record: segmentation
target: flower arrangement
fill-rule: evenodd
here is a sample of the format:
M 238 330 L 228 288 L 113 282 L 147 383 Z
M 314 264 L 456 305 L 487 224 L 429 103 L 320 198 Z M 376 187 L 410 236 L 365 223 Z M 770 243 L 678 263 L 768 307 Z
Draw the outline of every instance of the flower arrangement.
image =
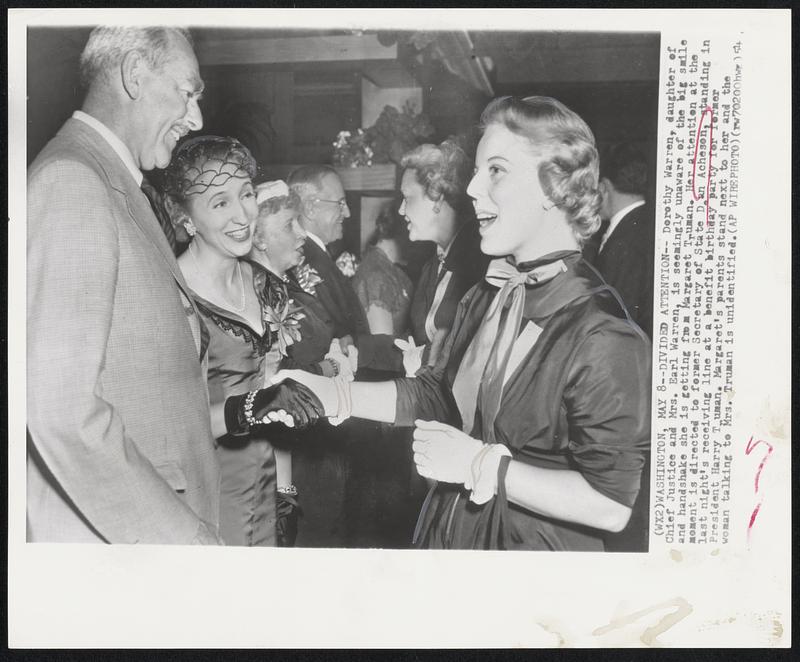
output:
M 389 105 L 385 106 L 374 125 L 365 129 L 357 129 L 355 135 L 349 131 L 340 131 L 334 144 L 334 164 L 347 167 L 370 166 L 374 164 L 393 163 L 399 164 L 404 154 L 434 134 L 434 128 L 425 114 L 415 112 L 414 104 L 408 100 L 401 110 Z
M 366 133 L 360 127 L 354 136 L 350 131 L 340 131 L 337 135 L 337 140 L 333 143 L 334 149 L 334 164 L 348 167 L 371 166 L 373 162 L 373 152 L 366 140 Z

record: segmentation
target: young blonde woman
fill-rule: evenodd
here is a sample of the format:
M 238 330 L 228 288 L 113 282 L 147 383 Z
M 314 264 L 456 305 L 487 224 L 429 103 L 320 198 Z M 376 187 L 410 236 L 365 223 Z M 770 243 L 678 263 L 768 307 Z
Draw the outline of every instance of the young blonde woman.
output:
M 619 298 L 581 258 L 580 244 L 598 228 L 598 161 L 594 138 L 584 120 L 551 97 L 503 98 L 491 102 L 482 115 L 483 135 L 477 150 L 475 172 L 468 188 L 480 224 L 481 250 L 494 258 L 484 279 L 463 297 L 452 330 L 434 367 L 421 370 L 415 379 L 400 379 L 379 384 L 344 383 L 290 370 L 276 376 L 300 379 L 316 392 L 333 420 L 350 415 L 414 426 L 415 460 L 419 474 L 438 481 L 422 508 L 415 537 L 418 547 L 603 551 L 603 533 L 624 528 L 639 489 L 641 470 L 649 447 L 651 346 L 646 336 L 629 318 Z

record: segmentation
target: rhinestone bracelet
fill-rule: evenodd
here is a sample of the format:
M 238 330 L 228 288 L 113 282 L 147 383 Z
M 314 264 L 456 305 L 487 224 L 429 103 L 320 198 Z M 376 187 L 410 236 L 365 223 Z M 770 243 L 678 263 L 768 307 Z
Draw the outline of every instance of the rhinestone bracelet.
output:
M 244 405 L 244 410 L 245 418 L 249 426 L 269 424 L 273 422 L 265 415 L 263 419 L 259 420 L 254 418 L 253 413 L 253 406 L 255 397 L 258 392 L 256 389 L 247 394 Z

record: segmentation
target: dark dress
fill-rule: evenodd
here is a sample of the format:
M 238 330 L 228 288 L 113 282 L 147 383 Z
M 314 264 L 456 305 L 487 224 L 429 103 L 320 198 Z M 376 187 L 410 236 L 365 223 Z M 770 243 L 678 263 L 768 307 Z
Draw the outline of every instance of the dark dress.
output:
M 331 426 L 325 418 L 308 430 L 291 432 L 283 438 L 291 440 L 293 457 L 292 480 L 298 489 L 300 509 L 295 547 L 342 547 L 346 545 L 345 484 L 351 468 L 347 460 L 347 444 L 348 432 L 354 425 L 349 421 L 338 427 Z M 316 285 L 314 293 L 304 291 L 291 269 L 287 274 L 286 285 L 289 297 L 299 304 L 305 316 L 299 323 L 300 339 L 288 348 L 288 358 L 284 359 L 282 367 L 298 367 L 318 374 L 322 372 L 319 364 L 327 353 L 336 331 L 352 333 L 362 323 L 353 321 L 364 315 L 359 306 L 357 314 L 328 309 L 325 304 L 336 306 L 335 301 L 344 299 L 350 302 L 350 295 L 342 287 L 351 285 L 342 274 L 343 281 L 325 266 L 332 267 L 340 275 L 331 258 L 309 239 L 306 243 L 306 258 L 309 265 L 323 265 L 317 270 L 323 282 Z M 356 295 L 352 291 L 352 298 L 358 306 Z
M 245 436 L 226 435 L 218 439 L 218 454 L 221 471 L 220 534 L 227 545 L 254 546 L 274 546 L 276 542 L 276 467 L 273 447 L 264 428 Z M 193 293 L 198 309 L 206 324 L 209 334 L 208 359 L 208 385 L 210 405 L 220 404 L 233 395 L 239 395 L 262 387 L 265 375 L 276 372 L 279 358 L 267 328 L 263 336 L 254 331 L 244 319 L 235 313 L 225 310 Z M 264 289 L 266 276 L 254 265 L 253 269 L 256 292 Z
M 554 254 L 520 267 L 523 271 L 562 258 L 569 270 L 542 284 L 527 286 L 522 328 L 532 321 L 544 330 L 506 383 L 494 427 L 497 442 L 507 445 L 515 460 L 551 470 L 578 470 L 595 490 L 630 507 L 638 494 L 641 471 L 649 448 L 651 344 L 641 330 L 627 318 L 623 307 L 592 269 L 574 252 Z M 440 483 L 429 496 L 420 515 L 417 545 L 426 548 L 507 549 L 604 551 L 603 531 L 550 519 L 511 504 L 499 488 L 498 495 L 481 507 L 469 501 L 469 494 L 462 486 Z M 439 420 L 461 428 L 460 417 L 450 389 L 464 354 L 498 289 L 483 280 L 463 298 L 451 334 L 435 366 L 422 369 L 415 379 L 398 380 L 397 425 L 412 425 L 415 418 Z M 484 439 L 479 401 L 471 437 Z M 502 462 L 497 482 L 502 486 L 508 462 Z
M 480 251 L 480 238 L 477 222 L 471 220 L 463 223 L 456 235 L 440 269 L 440 261 L 436 253 L 424 264 L 414 290 L 409 314 L 410 330 L 417 345 L 427 345 L 423 356 L 423 364 L 434 363 L 438 352 L 452 326 L 459 302 L 465 293 L 484 276 L 489 258 Z M 403 374 L 402 353 L 392 345 L 394 338 L 380 335 L 371 338 L 369 343 L 362 341 L 359 345 L 359 365 Z M 437 333 L 429 334 L 425 323 L 435 302 L 436 308 L 432 320 Z M 441 292 L 437 299 L 437 292 L 441 284 Z

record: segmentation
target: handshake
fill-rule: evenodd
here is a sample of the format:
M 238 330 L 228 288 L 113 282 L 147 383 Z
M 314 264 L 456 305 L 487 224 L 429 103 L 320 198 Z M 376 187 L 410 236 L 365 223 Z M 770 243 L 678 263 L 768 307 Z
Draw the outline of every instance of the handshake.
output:
M 299 370 L 283 370 L 269 380 L 270 384 L 264 388 L 228 398 L 224 407 L 225 424 L 229 434 L 246 434 L 252 426 L 282 423 L 290 428 L 305 429 L 324 416 L 335 416 L 335 410 L 339 411 L 335 385 L 332 394 L 326 392 L 335 384 L 342 385 L 353 380 L 357 365 L 357 348 L 348 342 L 343 350 L 338 339 L 334 339 L 324 360 L 335 362 L 337 377 L 331 380 Z M 331 394 L 336 403 L 331 403 Z M 333 423 L 342 422 L 334 418 Z
M 288 427 L 302 429 L 307 428 L 324 415 L 324 408 L 322 403 L 314 393 L 298 381 L 288 378 L 279 383 L 243 395 L 231 396 L 225 401 L 224 412 L 225 424 L 229 434 L 246 434 L 252 426 L 282 423 Z

